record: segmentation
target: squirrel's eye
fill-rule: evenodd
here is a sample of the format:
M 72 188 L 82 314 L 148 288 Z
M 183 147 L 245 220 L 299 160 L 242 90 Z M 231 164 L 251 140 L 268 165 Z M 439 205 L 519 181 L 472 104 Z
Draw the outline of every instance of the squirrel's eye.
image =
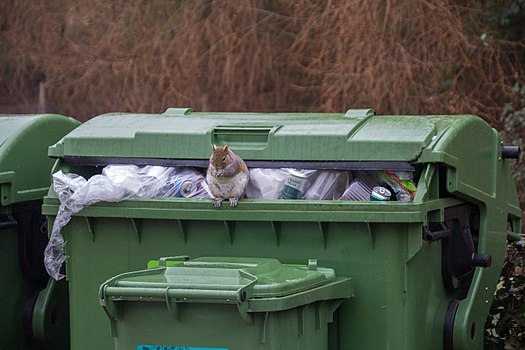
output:
M 224 162 L 226 161 L 226 157 L 224 156 L 222 159 L 223 163 Z

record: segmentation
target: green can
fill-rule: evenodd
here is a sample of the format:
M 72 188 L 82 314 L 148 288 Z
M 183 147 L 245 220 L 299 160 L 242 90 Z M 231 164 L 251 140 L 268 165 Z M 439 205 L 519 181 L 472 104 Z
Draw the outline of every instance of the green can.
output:
M 289 175 L 286 180 L 284 187 L 280 194 L 279 199 L 301 199 L 302 196 L 305 190 L 306 185 L 308 176 L 304 173 L 294 169 L 289 170 Z

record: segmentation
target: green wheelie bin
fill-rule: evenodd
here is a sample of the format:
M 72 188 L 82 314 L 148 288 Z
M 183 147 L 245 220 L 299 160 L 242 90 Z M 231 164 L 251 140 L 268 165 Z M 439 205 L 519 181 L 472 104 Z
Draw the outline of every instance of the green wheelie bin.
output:
M 53 160 L 47 156 L 47 148 L 80 124 L 74 119 L 58 115 L 47 114 L 43 115 L 0 115 L 0 274 L 3 281 L 0 285 L 0 307 L 2 314 L 0 321 L 0 349 L 67 349 L 69 344 L 67 318 L 67 303 L 57 303 L 57 298 L 63 297 L 67 290 L 64 286 L 56 286 L 56 282 L 50 281 L 43 264 L 43 252 L 47 242 L 47 220 L 41 213 L 42 200 L 49 190 Z
M 191 260 L 187 257 L 160 258 L 158 268 L 126 273 L 105 281 L 100 290 L 101 303 L 111 322 L 111 332 L 115 338 L 116 349 L 132 349 L 151 350 L 160 348 L 177 349 L 183 348 L 234 349 L 294 349 L 317 350 L 326 348 L 328 333 L 327 325 L 333 320 L 333 314 L 342 302 L 351 298 L 354 294 L 350 278 L 337 278 L 333 269 L 318 267 L 316 259 L 310 259 L 306 265 L 284 265 L 275 259 L 261 258 L 203 257 Z
M 320 266 L 334 270 L 337 277 L 351 279 L 354 293 L 342 302 L 327 325 L 326 348 L 331 350 L 368 349 L 441 349 L 470 350 L 482 348 L 485 322 L 503 264 L 507 239 L 519 239 L 521 212 L 509 164 L 519 151 L 502 145 L 499 133 L 478 117 L 470 115 L 434 115 L 430 116 L 376 115 L 373 110 L 350 110 L 345 113 L 225 113 L 196 112 L 185 108 L 171 108 L 162 114 L 135 114 L 125 113 L 101 115 L 78 127 L 49 149 L 49 155 L 57 159 L 53 172 L 74 173 L 89 180 L 103 175 L 107 165 L 190 167 L 201 174 L 205 174 L 213 145 L 226 145 L 244 159 L 250 171 L 250 186 L 259 182 L 256 177 L 277 171 L 293 175 L 308 170 L 324 176 L 325 172 L 336 171 L 347 177 L 344 194 L 329 198 L 301 197 L 295 189 L 296 199 L 281 195 L 270 197 L 247 196 L 235 208 L 225 204 L 216 209 L 209 198 L 132 198 L 119 202 L 104 201 L 90 205 L 75 214 L 62 231 L 65 241 L 65 274 L 70 289 L 71 349 L 114 350 L 114 339 L 126 341 L 109 329 L 119 330 L 119 317 L 110 322 L 100 303 L 99 287 L 106 281 L 120 274 L 144 269 L 149 261 L 164 256 L 175 256 L 274 259 L 285 265 L 303 264 L 309 259 L 316 259 Z M 56 194 L 51 190 L 44 200 L 43 210 L 52 225 L 61 206 Z M 186 346 L 169 338 L 169 343 L 143 343 L 154 346 Z M 184 300 L 171 299 L 170 306 L 189 309 Z M 119 304 L 125 321 L 128 299 Z M 261 193 L 273 192 L 271 179 Z M 228 344 L 228 349 L 246 349 L 242 345 Z M 133 290 L 134 298 L 148 297 Z M 387 191 L 393 200 L 383 200 Z

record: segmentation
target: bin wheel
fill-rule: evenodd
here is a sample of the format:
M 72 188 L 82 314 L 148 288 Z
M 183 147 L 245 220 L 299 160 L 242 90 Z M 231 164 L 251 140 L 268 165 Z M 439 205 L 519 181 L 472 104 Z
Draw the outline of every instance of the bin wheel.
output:
M 460 300 L 454 299 L 449 304 L 446 311 L 444 324 L 443 335 L 443 350 L 453 350 L 454 348 L 453 338 L 454 334 L 454 325 L 456 313 L 460 303 Z
M 36 291 L 27 299 L 24 305 L 22 323 L 24 337 L 29 344 L 34 344 L 37 340 L 34 335 L 33 328 L 33 316 L 35 305 L 39 295 L 40 291 Z

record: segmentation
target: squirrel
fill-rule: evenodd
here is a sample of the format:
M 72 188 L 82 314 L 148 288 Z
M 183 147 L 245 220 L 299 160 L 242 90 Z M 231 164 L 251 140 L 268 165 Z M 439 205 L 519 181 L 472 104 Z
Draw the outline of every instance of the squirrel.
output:
M 224 199 L 228 199 L 231 207 L 237 206 L 239 199 L 243 197 L 247 185 L 249 181 L 249 171 L 245 163 L 242 158 L 231 150 L 227 145 L 223 146 L 217 146 L 213 145 L 213 151 L 209 163 L 206 176 L 206 181 L 214 197 L 214 206 L 219 209 Z

